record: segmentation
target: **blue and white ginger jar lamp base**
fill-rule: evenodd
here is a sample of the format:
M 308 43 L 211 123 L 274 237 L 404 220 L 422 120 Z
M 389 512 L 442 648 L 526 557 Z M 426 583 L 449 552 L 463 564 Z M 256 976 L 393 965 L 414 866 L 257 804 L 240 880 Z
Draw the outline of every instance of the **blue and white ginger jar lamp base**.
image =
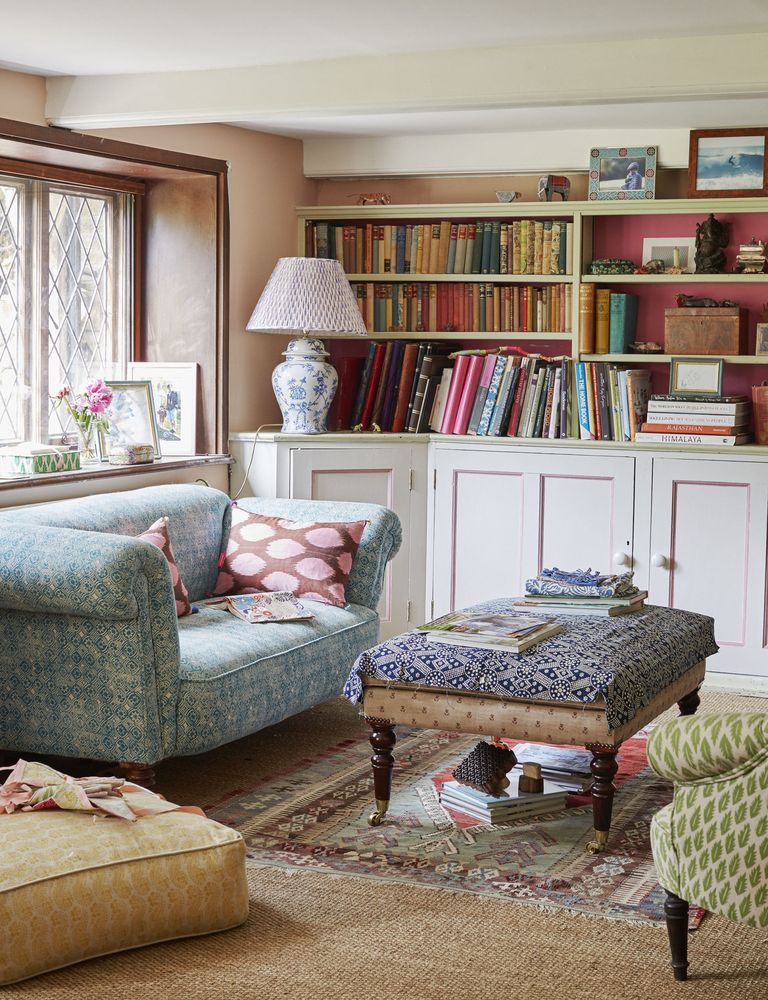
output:
M 303 337 L 290 341 L 283 356 L 287 359 L 275 368 L 272 375 L 272 384 L 283 418 L 282 432 L 314 434 L 327 432 L 327 416 L 338 385 L 338 376 L 333 366 L 325 360 L 329 355 L 320 339 Z

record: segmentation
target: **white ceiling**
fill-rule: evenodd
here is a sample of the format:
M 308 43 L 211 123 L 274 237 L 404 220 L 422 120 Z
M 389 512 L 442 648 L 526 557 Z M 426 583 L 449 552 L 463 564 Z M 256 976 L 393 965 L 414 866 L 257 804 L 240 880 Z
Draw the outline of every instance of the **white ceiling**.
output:
M 368 137 L 559 131 L 602 128 L 682 128 L 765 125 L 768 118 L 768 0 L 742 0 L 733 6 L 720 0 L 555 0 L 536 3 L 506 0 L 392 0 L 379 4 L 366 0 L 132 0 L 65 0 L 3 4 L 0 66 L 50 76 L 49 115 L 53 123 L 79 128 L 210 120 L 297 137 Z M 752 78 L 718 92 L 719 48 L 702 59 L 704 88 L 672 87 L 670 40 L 680 39 L 688 59 L 715 36 L 729 50 L 731 83 L 745 43 L 766 40 L 747 60 Z M 650 39 L 668 55 L 610 74 L 598 63 L 589 72 L 591 86 L 575 97 L 574 73 L 594 58 L 589 42 L 606 42 L 600 62 L 640 39 Z M 463 92 L 440 103 L 423 96 L 430 86 L 417 53 L 461 74 L 462 50 L 475 59 Z M 384 56 L 400 57 L 413 100 L 395 93 L 402 79 L 387 86 Z M 503 98 L 490 99 L 494 75 L 509 77 Z M 565 60 L 548 65 L 549 47 L 565 41 Z M 531 68 L 515 72 L 514 62 L 536 55 Z M 335 81 L 339 98 L 323 103 L 322 96 Z M 481 76 L 494 48 L 498 56 L 486 80 Z M 509 45 L 509 60 L 499 62 L 498 52 Z M 361 86 L 347 83 L 357 73 Z
M 740 0 L 735 5 L 717 0 L 552 0 L 537 3 L 503 0 L 393 0 L 381 4 L 363 0 L 214 0 L 100 0 L 35 0 L 31 3 L 3 3 L 0 65 L 45 74 L 85 75 L 183 71 L 266 65 L 318 59 L 547 42 L 733 34 L 764 30 L 768 27 L 768 4 L 763 0 Z

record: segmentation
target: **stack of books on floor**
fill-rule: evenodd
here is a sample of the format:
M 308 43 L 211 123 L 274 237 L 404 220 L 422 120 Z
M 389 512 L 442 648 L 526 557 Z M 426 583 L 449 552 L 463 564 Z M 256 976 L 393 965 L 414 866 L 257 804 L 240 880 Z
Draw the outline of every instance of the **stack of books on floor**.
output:
M 636 438 L 637 442 L 694 445 L 736 446 L 749 443 L 752 439 L 749 429 L 750 419 L 750 402 L 747 396 L 741 395 L 726 396 L 686 395 L 652 395 L 649 401 L 647 418 Z
M 641 591 L 632 583 L 632 572 L 605 575 L 589 570 L 563 571 L 556 569 L 542 569 L 539 576 L 526 581 L 526 594 L 524 599 L 515 602 L 515 606 L 540 614 L 546 612 L 557 615 L 616 616 L 635 613 L 643 609 L 647 591 Z
M 564 632 L 563 626 L 543 618 L 533 618 L 529 615 L 506 612 L 452 612 L 422 626 L 417 630 L 426 634 L 430 642 L 519 653 L 544 640 Z
M 569 794 L 581 795 L 588 793 L 592 785 L 591 754 L 586 751 L 561 748 L 531 743 L 522 743 L 512 747 L 518 762 L 507 774 L 509 787 L 499 795 L 491 795 L 454 780 L 444 782 L 440 794 L 440 801 L 443 806 L 484 822 L 496 824 L 557 812 L 565 808 Z M 540 764 L 545 790 L 541 793 L 519 793 L 518 784 L 523 764 L 529 762 Z

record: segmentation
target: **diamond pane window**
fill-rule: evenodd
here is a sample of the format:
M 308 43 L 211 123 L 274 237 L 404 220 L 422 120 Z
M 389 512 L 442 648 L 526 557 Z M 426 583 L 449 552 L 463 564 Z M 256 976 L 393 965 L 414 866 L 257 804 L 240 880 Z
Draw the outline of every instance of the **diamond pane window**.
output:
M 76 393 L 95 377 L 124 377 L 131 336 L 132 260 L 128 248 L 132 246 L 132 196 L 120 191 L 21 177 L 0 177 L 0 446 L 23 440 L 58 441 L 75 430 L 64 410 L 54 408 L 50 397 L 65 383 Z
M 22 435 L 24 427 L 26 356 L 24 338 L 22 334 L 24 292 L 22 211 L 23 187 L 19 185 L 0 183 L 0 442 L 18 440 Z

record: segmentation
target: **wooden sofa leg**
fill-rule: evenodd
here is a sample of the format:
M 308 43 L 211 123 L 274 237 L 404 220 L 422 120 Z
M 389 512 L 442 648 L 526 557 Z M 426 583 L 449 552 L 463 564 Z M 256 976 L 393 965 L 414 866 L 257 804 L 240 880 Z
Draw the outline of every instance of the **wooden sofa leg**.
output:
M 667 891 L 664 909 L 671 953 L 671 963 L 675 980 L 680 981 L 686 981 L 688 965 L 687 957 L 688 945 L 688 929 L 689 903 L 671 892 Z
M 154 787 L 156 780 L 154 768 L 152 764 L 143 764 L 128 762 L 120 762 L 120 767 L 124 776 L 127 780 L 143 787 L 150 788 Z

